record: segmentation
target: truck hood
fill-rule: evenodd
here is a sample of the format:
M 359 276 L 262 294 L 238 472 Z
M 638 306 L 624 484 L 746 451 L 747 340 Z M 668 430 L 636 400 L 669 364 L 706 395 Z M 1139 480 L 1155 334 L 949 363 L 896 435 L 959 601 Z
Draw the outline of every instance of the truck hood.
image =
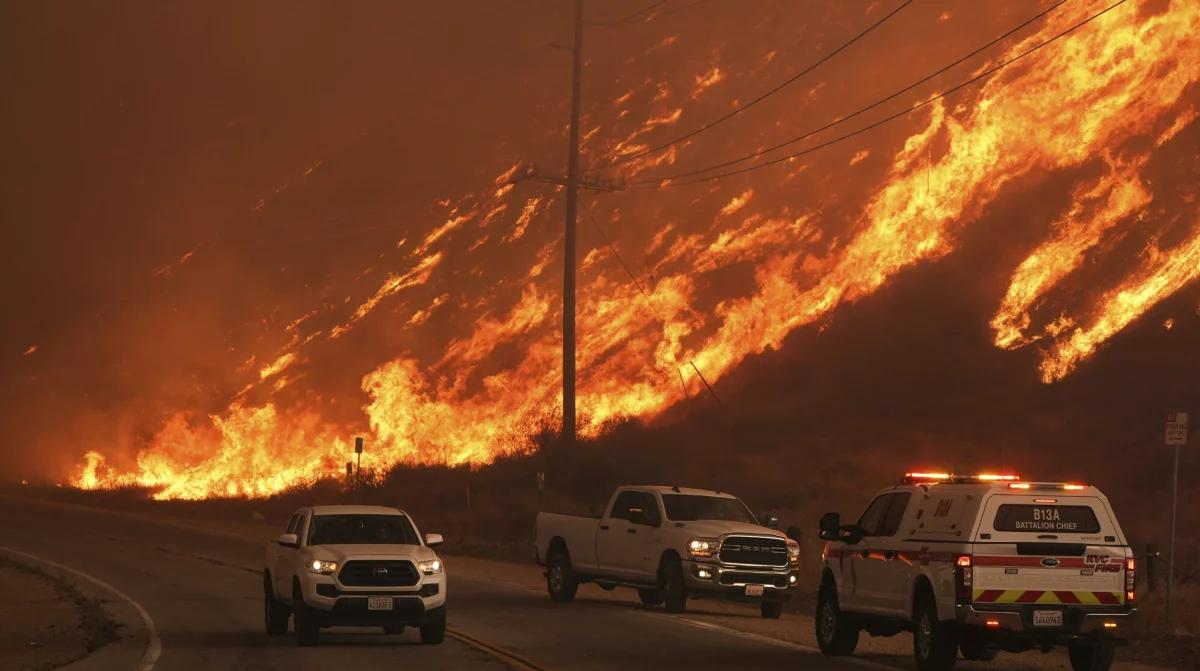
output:
M 335 561 L 340 563 L 349 559 L 362 558 L 384 558 L 407 559 L 414 561 L 433 559 L 437 556 L 432 549 L 419 545 L 350 544 L 345 545 L 327 545 L 311 546 L 307 548 L 314 558 Z
M 782 539 L 786 538 L 785 534 L 777 530 L 762 526 L 743 522 L 710 520 L 700 520 L 681 523 L 685 529 L 696 537 L 714 538 L 727 534 L 750 534 L 774 537 Z

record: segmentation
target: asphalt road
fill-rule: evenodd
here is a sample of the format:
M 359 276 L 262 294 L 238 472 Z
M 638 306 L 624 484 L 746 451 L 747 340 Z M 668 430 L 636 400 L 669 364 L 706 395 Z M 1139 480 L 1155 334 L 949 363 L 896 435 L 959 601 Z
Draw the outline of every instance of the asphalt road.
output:
M 628 601 L 581 599 L 570 605 L 555 604 L 533 589 L 479 574 L 459 575 L 448 561 L 450 635 L 442 646 L 421 646 L 414 630 L 392 637 L 373 630 L 324 630 L 320 648 L 296 648 L 291 637 L 268 638 L 262 629 L 260 573 L 265 538 L 260 541 L 171 520 L 31 500 L 0 498 L 0 546 L 45 559 L 103 582 L 114 607 L 132 607 L 111 594 L 115 589 L 140 607 L 153 624 L 154 637 L 148 636 L 138 618 L 129 617 L 127 641 L 75 665 L 87 669 L 137 669 L 150 640 L 156 636 L 162 647 L 153 670 L 232 669 L 356 669 L 401 665 L 424 669 L 490 669 L 517 668 L 562 671 L 602 669 L 723 669 L 801 668 L 812 669 L 863 669 L 862 660 L 831 660 L 801 646 L 746 635 L 631 605 Z

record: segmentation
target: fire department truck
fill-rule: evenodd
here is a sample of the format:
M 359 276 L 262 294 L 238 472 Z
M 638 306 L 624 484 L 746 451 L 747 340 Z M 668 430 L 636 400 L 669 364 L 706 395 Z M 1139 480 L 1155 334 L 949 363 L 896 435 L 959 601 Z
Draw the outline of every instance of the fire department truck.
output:
M 1106 671 L 1135 611 L 1135 560 L 1107 499 L 1096 487 L 1069 483 L 1027 482 L 1014 475 L 987 474 L 963 476 L 946 473 L 908 473 L 898 485 L 880 491 L 854 524 L 842 524 L 837 512 L 824 515 L 819 525 L 825 544 L 815 630 L 821 650 L 828 655 L 852 655 L 861 631 L 873 636 L 891 636 L 906 630 L 913 633 L 916 666 L 923 671 L 951 670 L 960 651 L 964 659 L 990 661 L 1001 651 L 1016 652 L 1065 646 L 1075 671 Z

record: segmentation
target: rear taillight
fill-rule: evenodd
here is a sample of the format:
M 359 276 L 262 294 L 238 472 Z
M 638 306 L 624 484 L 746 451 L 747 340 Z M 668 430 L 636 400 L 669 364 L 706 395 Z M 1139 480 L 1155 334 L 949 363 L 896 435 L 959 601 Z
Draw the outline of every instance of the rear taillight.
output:
M 971 603 L 972 595 L 972 585 L 973 581 L 972 570 L 972 557 L 968 555 L 962 555 L 957 558 L 955 569 L 955 585 L 956 601 L 961 604 Z
M 1136 579 L 1135 558 L 1126 558 L 1125 583 L 1126 601 L 1131 602 L 1135 600 L 1135 591 Z

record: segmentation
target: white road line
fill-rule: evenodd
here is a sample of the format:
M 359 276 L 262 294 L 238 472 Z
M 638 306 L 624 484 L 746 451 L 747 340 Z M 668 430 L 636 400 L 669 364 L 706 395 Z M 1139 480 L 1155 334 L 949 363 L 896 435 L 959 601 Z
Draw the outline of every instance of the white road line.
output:
M 722 633 L 757 642 L 810 653 L 821 653 L 818 648 L 813 647 L 767 636 L 726 627 L 684 617 L 674 616 L 673 620 L 702 629 Z M 835 658 L 840 662 L 850 663 L 874 669 L 886 669 L 890 671 L 896 671 L 894 667 L 871 661 L 847 656 Z
M 161 643 L 154 622 L 142 605 L 115 587 L 95 577 L 78 570 L 26 552 L 7 547 L 0 546 L 0 550 L 25 557 L 36 562 L 52 566 L 62 571 L 66 571 L 95 584 L 105 590 L 109 591 L 120 599 L 127 602 L 135 608 L 146 627 L 148 639 L 145 651 L 139 664 L 136 668 L 140 671 L 152 671 L 161 653 Z

